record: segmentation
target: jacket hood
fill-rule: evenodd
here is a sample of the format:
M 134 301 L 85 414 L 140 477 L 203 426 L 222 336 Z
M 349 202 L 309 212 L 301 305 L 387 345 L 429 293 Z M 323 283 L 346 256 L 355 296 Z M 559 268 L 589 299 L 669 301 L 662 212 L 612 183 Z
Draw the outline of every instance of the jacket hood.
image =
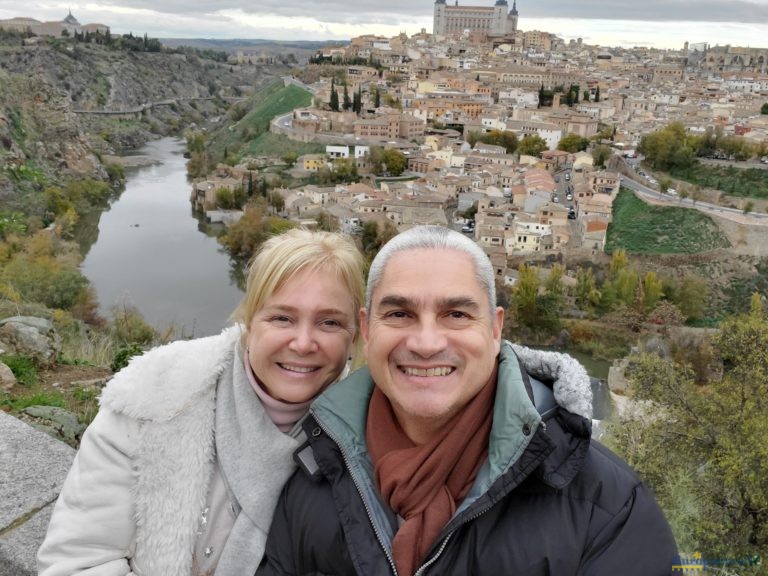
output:
M 100 405 L 115 412 L 122 413 L 137 419 L 156 421 L 167 421 L 181 412 L 191 403 L 196 401 L 200 395 L 216 385 L 217 380 L 232 358 L 242 332 L 242 327 L 238 325 L 226 329 L 219 335 L 186 341 L 182 340 L 155 348 L 140 356 L 134 357 L 126 367 L 115 375 L 107 385 L 100 398 Z
M 552 387 L 557 404 L 567 411 L 591 421 L 593 409 L 593 398 L 590 378 L 586 370 L 577 360 L 566 354 L 548 351 L 542 351 L 507 342 L 519 359 L 527 373 L 538 379 L 553 383 Z

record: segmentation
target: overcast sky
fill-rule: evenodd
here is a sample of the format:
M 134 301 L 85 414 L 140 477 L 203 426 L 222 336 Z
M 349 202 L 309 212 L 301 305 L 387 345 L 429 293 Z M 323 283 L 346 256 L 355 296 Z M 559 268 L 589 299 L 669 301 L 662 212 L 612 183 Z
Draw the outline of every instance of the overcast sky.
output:
M 0 19 L 27 16 L 41 20 L 61 20 L 70 9 L 82 24 L 96 22 L 108 25 L 115 33 L 147 34 L 152 37 L 211 38 L 247 38 L 319 40 L 346 39 L 365 33 L 372 33 L 391 36 L 403 31 L 410 34 L 424 28 L 431 33 L 433 5 L 432 0 L 336 0 L 311 2 L 295 0 L 120 0 L 96 2 L 77 2 L 0 0 Z M 579 37 L 591 44 L 680 48 L 684 41 L 759 47 L 768 47 L 768 0 L 518 0 L 519 28 L 523 30 L 542 30 L 555 33 L 567 40 Z M 492 6 L 495 0 L 462 0 L 462 4 Z

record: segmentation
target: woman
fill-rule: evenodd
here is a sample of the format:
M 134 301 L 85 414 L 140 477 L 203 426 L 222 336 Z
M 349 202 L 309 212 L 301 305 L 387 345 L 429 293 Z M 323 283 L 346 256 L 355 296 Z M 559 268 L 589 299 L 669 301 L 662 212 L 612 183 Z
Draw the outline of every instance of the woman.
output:
M 357 338 L 357 313 L 363 302 L 362 258 L 352 242 L 336 234 L 293 230 L 267 241 L 251 265 L 245 295 L 233 317 L 239 324 L 216 336 L 172 343 L 138 357 L 110 381 L 100 399 L 101 409 L 82 439 L 81 446 L 55 507 L 45 541 L 38 552 L 39 573 L 43 576 L 73 575 L 197 576 L 253 574 L 260 561 L 278 493 L 294 469 L 291 454 L 299 444 L 300 422 L 313 398 L 341 376 Z

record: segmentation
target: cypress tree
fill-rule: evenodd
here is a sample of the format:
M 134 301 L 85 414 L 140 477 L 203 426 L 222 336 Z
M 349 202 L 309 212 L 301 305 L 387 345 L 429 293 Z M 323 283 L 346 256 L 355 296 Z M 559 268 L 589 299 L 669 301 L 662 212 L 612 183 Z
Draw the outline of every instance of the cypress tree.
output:
M 352 106 L 352 101 L 351 101 L 349 96 L 347 84 L 345 82 L 344 86 L 343 97 L 343 108 L 345 111 L 350 109 Z
M 337 92 L 336 92 L 334 80 L 332 79 L 330 99 L 330 106 L 331 110 L 335 111 L 339 111 L 339 101 Z
M 361 105 L 361 88 L 362 87 L 358 86 L 358 91 L 354 94 L 353 99 L 352 108 L 355 113 L 359 115 L 361 112 L 362 103 Z

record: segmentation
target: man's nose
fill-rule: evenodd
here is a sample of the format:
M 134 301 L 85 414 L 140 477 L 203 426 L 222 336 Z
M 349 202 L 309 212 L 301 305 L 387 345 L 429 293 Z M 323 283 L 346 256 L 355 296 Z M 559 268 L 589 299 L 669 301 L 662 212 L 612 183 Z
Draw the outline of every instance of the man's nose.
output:
M 427 318 L 421 320 L 409 339 L 408 343 L 410 351 L 424 358 L 431 357 L 445 349 L 447 341 L 444 331 L 435 318 Z

